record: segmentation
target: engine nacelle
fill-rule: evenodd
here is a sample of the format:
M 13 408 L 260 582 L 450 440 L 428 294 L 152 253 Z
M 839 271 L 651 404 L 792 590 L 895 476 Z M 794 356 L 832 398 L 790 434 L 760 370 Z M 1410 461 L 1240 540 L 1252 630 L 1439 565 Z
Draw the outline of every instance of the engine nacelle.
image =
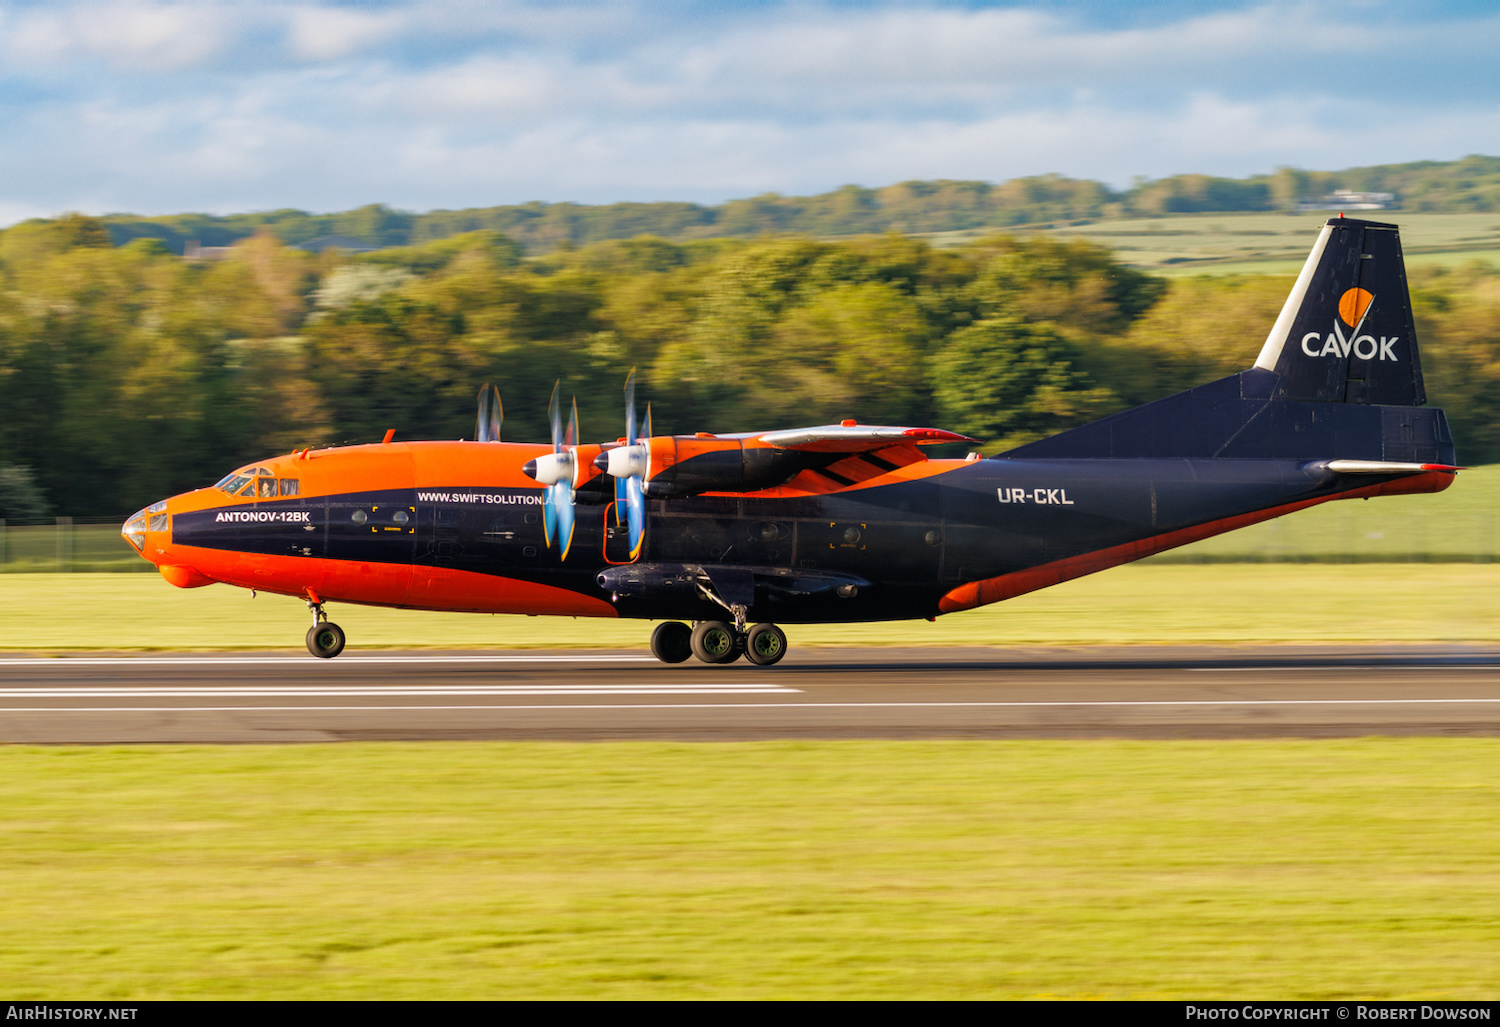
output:
M 842 454 L 813 453 L 745 444 L 745 440 L 695 437 L 655 437 L 648 440 L 650 476 L 643 482 L 645 494 L 654 499 L 686 497 L 708 492 L 753 492 L 782 485 L 805 469 L 826 466 Z
M 571 451 L 565 451 L 541 456 L 523 465 L 522 472 L 544 485 L 554 485 L 560 482 L 573 482 L 575 473 L 574 467 L 575 457 Z

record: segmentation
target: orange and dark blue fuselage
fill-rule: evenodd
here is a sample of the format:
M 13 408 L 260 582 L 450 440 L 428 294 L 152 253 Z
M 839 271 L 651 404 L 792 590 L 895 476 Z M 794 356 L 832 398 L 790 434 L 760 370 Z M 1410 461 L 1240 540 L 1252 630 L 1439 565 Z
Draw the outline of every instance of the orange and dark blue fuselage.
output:
M 216 582 L 328 602 L 464 611 L 705 621 L 736 605 L 740 622 L 852 622 L 931 617 L 990 603 L 1333 499 L 1442 490 L 1454 480 L 1454 446 L 1441 410 L 1427 409 L 1398 243 L 1392 226 L 1336 218 L 1326 226 L 1254 368 L 989 459 L 927 460 L 917 446 L 956 437 L 923 429 L 861 430 L 857 425 L 737 436 L 659 436 L 643 441 L 645 530 L 634 553 L 622 529 L 606 446 L 577 446 L 571 462 L 575 517 L 567 540 L 547 537 L 545 487 L 526 473 L 557 447 L 494 442 L 398 442 L 296 453 L 250 465 L 213 487 L 176 496 L 131 518 L 125 536 L 173 584 L 189 587 Z

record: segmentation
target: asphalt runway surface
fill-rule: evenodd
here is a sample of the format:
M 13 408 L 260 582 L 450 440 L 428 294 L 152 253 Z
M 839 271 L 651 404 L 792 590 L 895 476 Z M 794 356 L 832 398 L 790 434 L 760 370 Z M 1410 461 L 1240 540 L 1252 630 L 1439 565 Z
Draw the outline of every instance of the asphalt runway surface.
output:
M 358 740 L 525 740 L 855 738 L 1232 738 L 1500 734 L 1500 649 L 1407 646 L 1360 650 L 1336 647 L 1061 649 L 809 649 L 793 652 L 777 667 L 662 665 L 643 652 L 350 652 L 328 661 L 291 653 L 224 653 L 0 658 L 0 743 L 247 743 Z

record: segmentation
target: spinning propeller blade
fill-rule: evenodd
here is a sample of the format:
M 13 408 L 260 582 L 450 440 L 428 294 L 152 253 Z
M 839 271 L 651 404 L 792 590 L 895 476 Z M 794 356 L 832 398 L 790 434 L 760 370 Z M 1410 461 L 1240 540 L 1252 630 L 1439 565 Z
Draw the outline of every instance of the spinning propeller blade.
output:
M 503 420 L 503 409 L 498 388 L 487 383 L 478 392 L 478 414 L 476 422 L 475 439 L 482 442 L 500 442 L 501 425 Z
M 560 546 L 562 559 L 566 559 L 572 540 L 575 517 L 574 498 L 577 427 L 576 400 L 566 432 L 561 428 L 560 381 L 554 387 L 549 407 L 553 453 L 528 462 L 522 471 L 547 486 L 544 496 L 544 527 L 547 546 L 551 548 L 555 539 Z
M 650 419 L 648 407 L 645 437 L 638 437 L 636 432 L 635 373 L 633 368 L 627 377 L 625 388 L 626 408 L 626 425 L 625 444 L 605 454 L 605 467 L 616 479 L 616 523 L 626 522 L 632 561 L 639 555 L 645 528 L 645 502 L 643 482 L 649 467 L 649 446 L 641 438 L 650 439 Z

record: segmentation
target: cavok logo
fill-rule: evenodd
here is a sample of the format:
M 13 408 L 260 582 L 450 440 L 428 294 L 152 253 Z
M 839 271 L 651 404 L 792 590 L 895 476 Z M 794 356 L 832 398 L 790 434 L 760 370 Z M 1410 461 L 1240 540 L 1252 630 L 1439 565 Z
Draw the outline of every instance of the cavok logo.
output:
M 1307 333 L 1301 340 L 1302 352 L 1311 357 L 1333 356 L 1346 358 L 1352 354 L 1359 359 L 1397 360 L 1393 347 L 1400 338 L 1359 334 L 1365 319 L 1373 303 L 1373 293 L 1358 287 L 1347 290 L 1339 300 L 1338 317 L 1333 323 L 1333 331 L 1324 338 L 1316 331 Z M 1347 338 L 1339 325 L 1340 319 L 1352 328 Z

